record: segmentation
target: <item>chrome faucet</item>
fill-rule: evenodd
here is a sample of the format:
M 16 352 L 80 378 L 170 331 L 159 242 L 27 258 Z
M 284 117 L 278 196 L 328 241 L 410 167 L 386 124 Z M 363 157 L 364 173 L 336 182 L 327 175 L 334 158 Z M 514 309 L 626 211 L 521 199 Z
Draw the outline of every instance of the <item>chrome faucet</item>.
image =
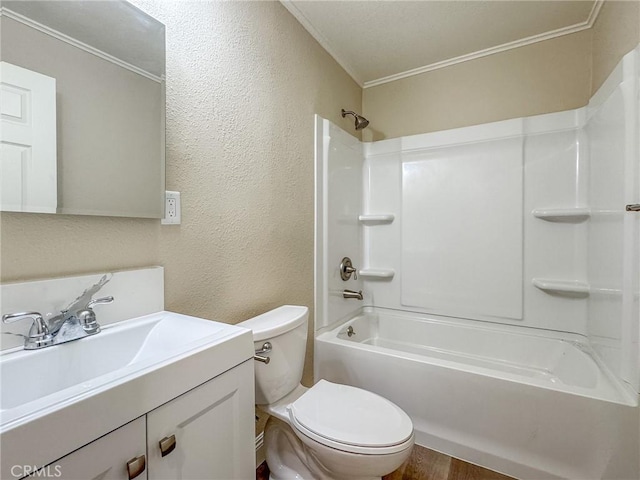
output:
M 114 299 L 112 296 L 105 297 L 94 300 L 92 298 L 112 277 L 106 275 L 101 278 L 99 282 L 87 289 L 66 308 L 57 315 L 49 319 L 45 320 L 39 312 L 21 312 L 2 315 L 2 323 L 12 323 L 22 319 L 29 318 L 33 320 L 28 336 L 23 336 L 25 340 L 24 345 L 25 350 L 34 350 L 75 340 L 99 333 L 100 329 L 93 307 L 100 304 L 112 303 Z
M 350 290 L 344 290 L 343 293 L 343 298 L 348 299 L 352 299 L 363 300 L 363 295 L 362 290 L 361 290 L 357 292 Z

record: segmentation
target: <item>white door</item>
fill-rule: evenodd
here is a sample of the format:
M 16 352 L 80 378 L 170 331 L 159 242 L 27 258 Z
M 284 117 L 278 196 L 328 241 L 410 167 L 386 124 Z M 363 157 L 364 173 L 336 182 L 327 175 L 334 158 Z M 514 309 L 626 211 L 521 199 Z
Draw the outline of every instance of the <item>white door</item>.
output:
M 4 62 L 0 62 L 0 209 L 4 211 L 17 211 L 55 213 L 57 204 L 56 117 L 56 79 Z
M 255 476 L 254 398 L 253 391 L 254 379 L 252 359 L 219 376 L 147 414 L 148 467 L 150 480 L 214 480 L 249 479 Z M 165 453 L 162 457 L 160 442 Z
M 141 417 L 108 434 L 31 475 L 36 478 L 56 478 L 62 480 L 127 480 L 131 479 L 146 480 L 147 476 L 145 465 L 146 458 L 145 454 L 146 440 L 145 417 Z

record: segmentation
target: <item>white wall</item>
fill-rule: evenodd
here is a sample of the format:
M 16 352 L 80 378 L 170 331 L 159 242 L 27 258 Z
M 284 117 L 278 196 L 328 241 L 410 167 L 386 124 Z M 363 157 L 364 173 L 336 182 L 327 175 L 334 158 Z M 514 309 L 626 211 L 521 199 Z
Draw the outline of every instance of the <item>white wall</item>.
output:
M 640 217 L 638 213 L 624 212 L 624 205 L 640 202 L 639 157 L 638 79 L 640 75 L 640 49 L 636 49 L 625 56 L 591 100 L 589 107 L 590 119 L 586 128 L 590 142 L 590 167 L 589 200 L 592 214 L 588 227 L 588 276 L 591 288 L 588 312 L 588 331 L 591 342 L 612 371 L 630 384 L 638 391 L 640 384 L 638 365 L 638 322 L 640 318 L 638 260 L 640 255 L 639 234 Z
M 316 329 L 322 328 L 351 315 L 360 308 L 363 302 L 356 299 L 345 299 L 342 294 L 345 289 L 356 291 L 362 290 L 362 279 L 352 275 L 348 281 L 342 280 L 339 267 L 344 257 L 350 257 L 354 268 L 360 268 L 363 261 L 361 231 L 358 218 L 362 211 L 363 148 L 361 142 L 337 127 L 329 121 L 316 116 L 316 218 L 322 220 L 316 222 L 316 265 L 316 282 L 315 286 L 316 310 Z
M 368 144 L 365 165 L 365 201 L 370 213 L 392 212 L 397 216 L 392 224 L 365 227 L 365 265 L 374 268 L 387 268 L 396 272 L 390 280 L 365 281 L 365 291 L 371 295 L 376 306 L 586 334 L 586 301 L 583 295 L 542 291 L 532 284 L 533 278 L 586 282 L 586 226 L 580 222 L 552 222 L 534 217 L 533 209 L 568 208 L 582 206 L 585 194 L 584 175 L 585 152 L 580 150 L 579 114 L 570 112 L 507 121 Z
M 401 253 L 400 275 L 392 281 L 400 282 L 400 303 L 404 308 L 425 310 L 436 314 L 474 318 L 504 318 L 521 321 L 523 315 L 522 284 L 522 265 L 523 137 L 516 136 L 466 144 L 462 135 L 460 143 L 402 152 L 402 208 L 399 214 Z

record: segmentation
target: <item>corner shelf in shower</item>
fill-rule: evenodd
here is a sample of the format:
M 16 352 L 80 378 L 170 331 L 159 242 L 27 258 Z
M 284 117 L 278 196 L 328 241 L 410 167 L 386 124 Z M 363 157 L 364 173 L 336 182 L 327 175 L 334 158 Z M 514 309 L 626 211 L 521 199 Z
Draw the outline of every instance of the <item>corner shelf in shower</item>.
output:
M 548 293 L 563 294 L 568 294 L 582 296 L 588 296 L 590 292 L 590 285 L 585 282 L 569 280 L 557 280 L 534 278 L 531 283 L 537 288 Z
M 531 212 L 535 217 L 552 222 L 577 223 L 583 222 L 589 218 L 591 214 L 590 209 L 585 207 L 574 207 L 570 208 L 540 209 L 535 209 Z
M 359 275 L 364 278 L 386 280 L 391 280 L 394 276 L 396 272 L 392 269 L 362 269 L 358 271 Z
M 362 224 L 367 225 L 376 225 L 389 224 L 393 222 L 395 218 L 395 214 L 364 214 L 359 216 L 359 220 Z

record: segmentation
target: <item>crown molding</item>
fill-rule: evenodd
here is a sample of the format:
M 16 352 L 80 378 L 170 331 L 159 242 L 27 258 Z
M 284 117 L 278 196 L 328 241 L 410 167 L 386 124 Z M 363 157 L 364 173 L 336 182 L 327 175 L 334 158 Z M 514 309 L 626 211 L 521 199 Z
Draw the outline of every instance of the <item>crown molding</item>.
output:
M 589 26 L 589 28 L 593 27 L 597 19 L 601 9 L 604 3 L 604 0 L 596 0 L 593 6 L 589 16 L 586 22 Z
M 596 0 L 593 5 L 588 18 L 583 22 L 503 44 L 420 67 L 369 81 L 363 81 L 349 64 L 335 52 L 330 43 L 321 33 L 317 31 L 292 0 L 280 0 L 281 4 L 289 11 L 314 38 L 362 88 L 369 88 L 435 70 L 495 54 L 578 32 L 591 28 L 597 19 L 605 0 Z
M 0 7 L 0 17 L 5 16 L 43 33 L 73 46 L 119 66 L 161 84 L 164 80 L 164 76 L 161 77 L 129 63 L 107 53 L 93 47 L 65 34 L 11 10 L 6 7 Z
M 292 0 L 280 0 L 280 2 L 296 19 L 305 29 L 330 55 L 346 72 L 360 87 L 364 87 L 364 82 L 355 72 L 346 61 L 337 54 L 331 46 L 329 41 L 317 30 L 313 26 L 309 20 L 305 16 L 298 8 Z
M 596 0 L 593 6 L 588 18 L 583 22 L 551 31 L 539 34 L 503 44 L 431 64 L 395 74 L 370 81 L 364 82 L 363 87 L 365 89 L 409 77 L 476 59 L 499 53 L 559 37 L 579 32 L 591 28 L 594 24 L 605 0 Z

